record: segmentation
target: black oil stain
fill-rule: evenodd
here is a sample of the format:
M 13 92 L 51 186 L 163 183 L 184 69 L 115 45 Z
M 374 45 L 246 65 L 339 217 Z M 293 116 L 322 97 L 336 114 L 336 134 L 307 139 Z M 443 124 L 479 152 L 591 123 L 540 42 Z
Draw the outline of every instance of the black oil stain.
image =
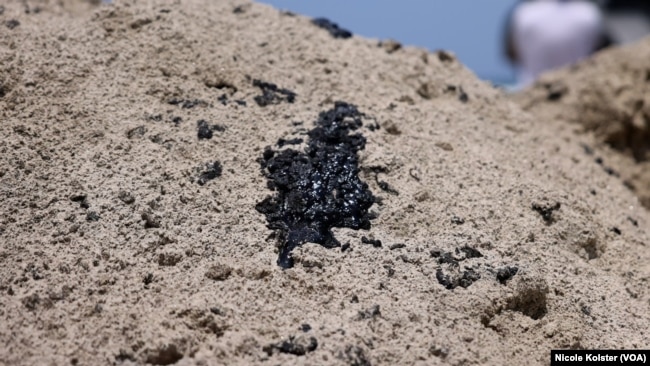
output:
M 320 113 L 315 128 L 308 132 L 309 140 L 303 152 L 289 148 L 277 151 L 268 146 L 259 161 L 267 180 L 267 187 L 276 192 L 273 196 L 269 196 L 257 204 L 256 209 L 267 216 L 268 228 L 276 231 L 282 243 L 279 252 L 278 265 L 287 269 L 294 265 L 291 253 L 293 249 L 307 242 L 317 243 L 329 248 L 342 246 L 333 236 L 331 229 L 337 227 L 368 230 L 371 225 L 368 210 L 376 200 L 366 183 L 359 178 L 359 159 L 357 153 L 365 147 L 366 139 L 362 134 L 353 132 L 363 126 L 362 119 L 366 117 L 356 106 L 343 102 L 336 102 L 334 108 Z

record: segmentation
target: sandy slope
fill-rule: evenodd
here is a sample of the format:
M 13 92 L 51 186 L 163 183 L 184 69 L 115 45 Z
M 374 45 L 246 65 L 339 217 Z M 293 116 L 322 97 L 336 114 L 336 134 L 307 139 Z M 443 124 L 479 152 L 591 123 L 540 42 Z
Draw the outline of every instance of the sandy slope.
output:
M 630 46 L 607 50 L 586 61 L 572 67 L 544 75 L 540 81 L 531 88 L 515 96 L 515 100 L 525 109 L 556 128 L 570 128 L 579 133 L 585 133 L 595 141 L 595 146 L 604 162 L 604 166 L 615 167 L 616 172 L 630 189 L 638 195 L 643 205 L 650 209 L 650 68 L 647 63 L 650 56 L 650 37 L 638 43 Z
M 17 2 L 8 4 L 0 21 L 19 20 L 18 27 L 0 27 L 0 199 L 0 345 L 0 364 L 168 364 L 457 365 L 548 364 L 550 348 L 648 348 L 650 317 L 648 215 L 634 195 L 583 151 L 582 138 L 553 128 L 519 109 L 498 91 L 481 82 L 450 56 L 410 48 L 394 49 L 363 38 L 336 39 L 304 18 L 244 1 L 200 1 L 128 2 L 76 18 L 57 10 L 25 14 Z M 276 264 L 279 241 L 255 206 L 272 193 L 258 163 L 266 148 L 281 139 L 306 138 L 321 112 L 330 110 L 338 99 L 356 105 L 366 116 L 359 131 L 368 141 L 359 154 L 360 177 L 380 200 L 369 209 L 375 216 L 370 230 L 333 229 L 338 240 L 351 247 L 345 251 L 309 243 L 294 251 L 295 267 L 283 271 Z M 254 98 L 263 92 L 252 84 L 256 78 L 296 92 L 296 100 L 260 107 Z M 222 176 L 198 185 L 207 165 L 220 161 Z M 198 120 L 214 126 L 212 139 L 198 139 Z M 437 277 L 468 280 L 450 291 Z M 510 280 L 497 281 L 498 270 L 518 268 Z M 381 247 L 361 243 L 362 236 L 383 242 Z M 385 181 L 397 194 L 382 189 Z

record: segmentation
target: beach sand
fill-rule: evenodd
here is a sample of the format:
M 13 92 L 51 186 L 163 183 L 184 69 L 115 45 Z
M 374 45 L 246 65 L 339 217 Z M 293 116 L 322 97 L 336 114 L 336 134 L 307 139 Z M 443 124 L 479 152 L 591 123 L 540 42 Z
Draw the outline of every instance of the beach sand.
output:
M 601 164 L 606 168 L 611 168 L 639 198 L 646 208 L 650 208 L 650 153 L 650 69 L 647 61 L 650 57 L 650 37 L 632 45 L 603 51 L 591 58 L 574 66 L 546 74 L 530 89 L 516 95 L 515 100 L 523 109 L 532 113 L 558 129 L 568 129 L 593 141 L 592 147 L 602 160 Z
M 9 0 L 0 16 L 0 339 L 0 365 L 247 365 L 251 364 L 368 365 L 549 365 L 550 349 L 646 348 L 650 342 L 650 279 L 649 216 L 636 195 L 585 151 L 584 145 L 596 145 L 592 135 L 573 132 L 572 124 L 548 123 L 539 111 L 526 112 L 512 98 L 477 78 L 451 55 L 361 38 L 335 38 L 306 18 L 243 0 L 126 2 L 91 9 L 38 1 L 42 11 L 25 13 L 24 2 Z M 365 137 L 365 147 L 348 158 L 358 164 L 358 175 L 376 198 L 368 213 L 370 229 L 333 228 L 333 234 L 346 250 L 308 243 L 293 250 L 294 267 L 283 269 L 276 264 L 285 232 L 270 229 L 258 203 L 275 195 L 259 162 L 288 148 L 304 153 L 315 136 L 315 125 L 338 100 L 357 106 L 363 126 L 349 133 Z M 264 92 L 256 80 L 275 84 Z M 279 139 L 302 143 L 278 147 Z

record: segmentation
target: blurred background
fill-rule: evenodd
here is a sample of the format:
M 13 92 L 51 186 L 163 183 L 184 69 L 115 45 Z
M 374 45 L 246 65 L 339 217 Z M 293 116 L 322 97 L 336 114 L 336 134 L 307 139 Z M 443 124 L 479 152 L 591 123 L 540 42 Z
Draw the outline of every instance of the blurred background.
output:
M 429 0 L 411 0 L 398 2 L 393 0 L 353 1 L 347 0 L 308 1 L 300 0 L 256 0 L 271 5 L 277 8 L 312 17 L 325 17 L 358 35 L 370 38 L 383 39 L 393 39 L 405 45 L 422 47 L 430 50 L 445 49 L 451 51 L 481 78 L 501 86 L 512 86 L 516 81 L 515 71 L 504 55 L 504 34 L 507 20 L 512 10 L 521 0 L 478 1 L 474 0 L 435 1 Z M 613 44 L 635 41 L 650 32 L 650 0 L 603 0 L 593 2 L 600 6 L 605 16 L 605 24 Z

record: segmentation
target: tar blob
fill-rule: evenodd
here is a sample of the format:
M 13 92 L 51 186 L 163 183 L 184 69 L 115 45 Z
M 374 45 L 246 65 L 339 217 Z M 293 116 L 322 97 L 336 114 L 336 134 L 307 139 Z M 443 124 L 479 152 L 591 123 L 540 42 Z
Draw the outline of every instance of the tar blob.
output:
M 547 225 L 552 224 L 555 220 L 554 215 L 553 217 L 553 212 L 560 209 L 561 205 L 558 201 L 554 205 L 547 204 L 533 203 L 532 209 L 540 214 Z
M 206 166 L 206 170 L 200 174 L 199 179 L 198 177 L 197 183 L 202 186 L 206 184 L 208 181 L 212 180 L 221 176 L 222 172 L 222 166 L 219 161 L 215 161 L 212 163 L 208 163 Z
M 497 279 L 500 283 L 505 285 L 507 281 L 517 274 L 519 268 L 515 267 L 507 266 L 503 268 L 502 268 L 497 271 Z
M 340 243 L 334 237 L 330 229 L 337 227 L 369 230 L 371 225 L 368 211 L 375 199 L 367 184 L 360 180 L 357 152 L 365 147 L 366 139 L 359 133 L 353 133 L 362 126 L 362 115 L 354 105 L 336 101 L 334 108 L 320 113 L 315 128 L 308 132 L 309 140 L 303 152 L 288 148 L 279 151 L 268 147 L 260 160 L 261 166 L 268 180 L 267 186 L 276 192 L 256 205 L 257 210 L 266 215 L 269 228 L 277 231 L 282 242 L 277 263 L 284 268 L 293 267 L 293 260 L 291 254 L 293 249 L 307 242 L 318 243 L 328 248 L 339 247 Z
M 465 288 L 482 278 L 475 268 L 466 268 L 461 271 L 459 263 L 469 259 L 483 257 L 483 254 L 476 249 L 466 246 L 455 249 L 455 255 L 450 252 L 443 252 L 436 250 L 431 251 L 431 255 L 438 259 L 438 263 L 445 266 L 438 269 L 436 273 L 436 280 L 447 289 L 452 290 L 459 286 Z
M 197 133 L 198 139 L 210 139 L 213 137 L 213 133 L 210 127 L 207 122 L 207 121 L 203 120 L 199 120 L 197 123 Z
M 316 18 L 312 20 L 312 24 L 313 24 L 328 31 L 333 38 L 340 38 L 344 39 L 352 37 L 352 33 L 349 31 L 338 26 L 339 25 L 325 18 Z
M 278 104 L 284 102 L 292 103 L 295 101 L 296 95 L 293 91 L 283 88 L 279 88 L 276 84 L 270 83 L 255 79 L 253 82 L 253 86 L 257 87 L 261 90 L 263 94 L 258 96 L 254 97 L 255 102 L 261 107 L 263 107 L 274 104 Z

